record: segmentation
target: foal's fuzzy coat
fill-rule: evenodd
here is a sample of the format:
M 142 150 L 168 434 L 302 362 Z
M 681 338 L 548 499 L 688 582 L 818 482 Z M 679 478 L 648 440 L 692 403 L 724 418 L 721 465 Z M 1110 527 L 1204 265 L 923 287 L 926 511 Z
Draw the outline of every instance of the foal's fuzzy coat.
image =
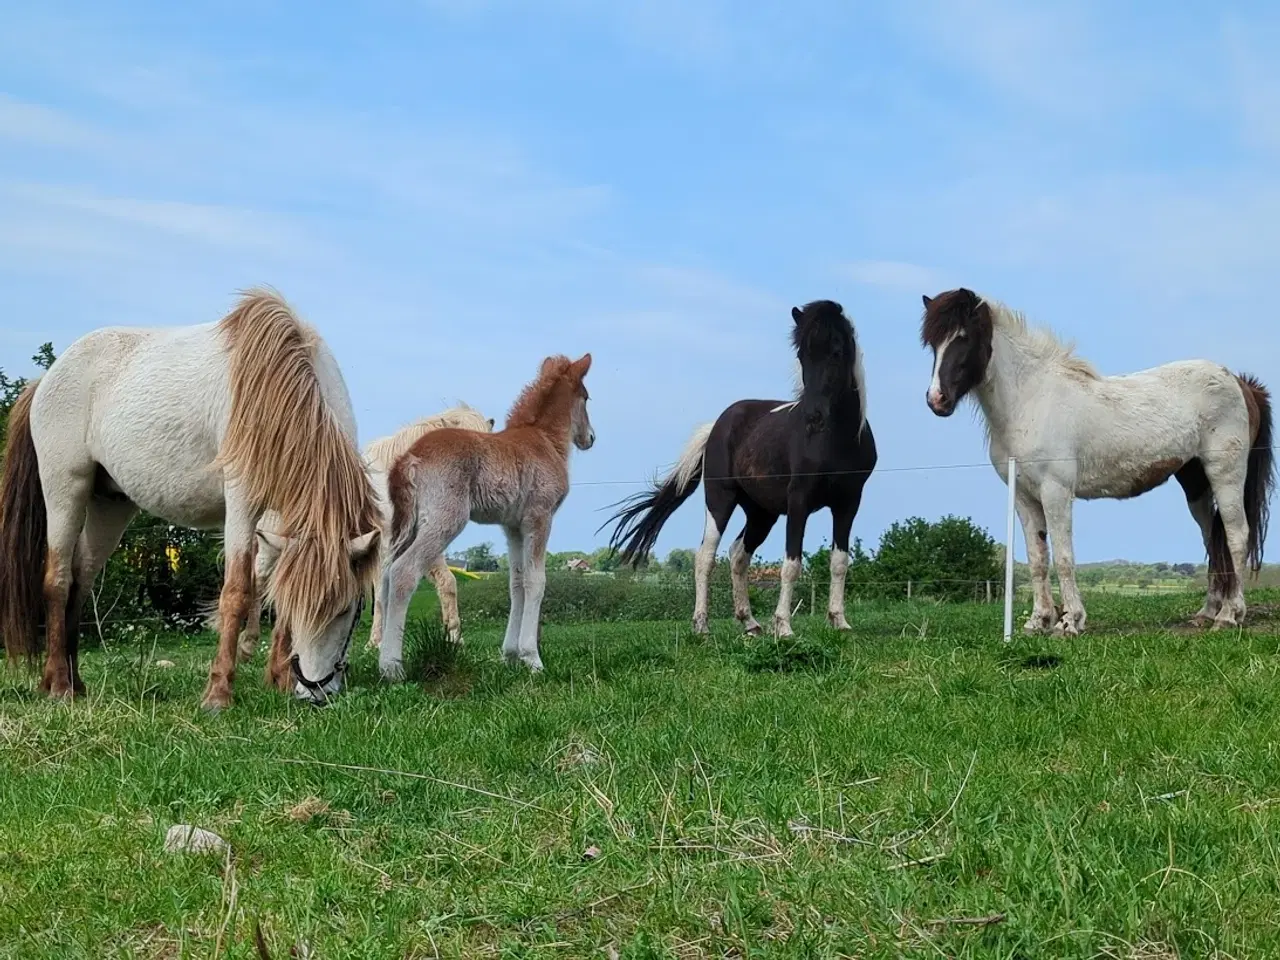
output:
M 512 407 L 503 430 L 488 434 L 450 429 L 434 431 L 419 439 L 392 467 L 387 481 L 392 510 L 392 548 L 383 566 L 381 589 L 385 610 L 379 660 L 382 677 L 393 681 L 403 677 L 403 628 L 408 603 L 428 564 L 447 549 L 469 521 L 501 525 L 507 533 L 511 607 L 502 656 L 509 662 L 520 660 L 535 671 L 543 669 L 537 642 L 540 612 L 545 585 L 545 555 L 552 519 L 569 491 L 568 463 L 571 445 L 585 451 L 595 443 L 587 412 L 588 395 L 583 382 L 592 362 L 590 353 L 575 362 L 559 355 L 543 361 L 538 378 L 526 387 Z

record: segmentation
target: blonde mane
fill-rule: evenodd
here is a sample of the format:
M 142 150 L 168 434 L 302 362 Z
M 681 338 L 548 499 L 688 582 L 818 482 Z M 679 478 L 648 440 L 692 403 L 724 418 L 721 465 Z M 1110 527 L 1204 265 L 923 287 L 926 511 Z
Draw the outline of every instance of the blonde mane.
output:
M 983 301 L 990 307 L 994 326 L 997 330 L 1002 330 L 1034 356 L 1041 359 L 1058 363 L 1069 374 L 1085 380 L 1101 380 L 1101 375 L 1089 361 L 1074 354 L 1074 342 L 1063 342 L 1047 326 L 1031 327 L 1024 314 L 988 297 L 982 297 Z
M 460 404 L 435 415 L 422 418 L 402 427 L 392 434 L 372 441 L 365 449 L 364 455 L 366 460 L 379 469 L 386 470 L 419 439 L 426 434 L 435 430 L 446 428 L 466 429 L 478 432 L 490 432 L 489 420 L 479 412 L 465 403 Z
M 538 377 L 527 385 L 520 393 L 510 409 L 505 424 L 506 428 L 534 426 L 561 415 L 568 416 L 568 395 L 558 390 L 573 363 L 567 356 L 557 355 L 544 359 Z
M 232 400 L 227 431 L 215 463 L 238 484 L 255 514 L 270 510 L 279 514 L 283 534 L 290 538 L 267 588 L 268 598 L 278 609 L 282 628 L 314 634 L 374 580 L 376 550 L 354 571 L 348 549 L 349 540 L 381 527 L 374 491 L 360 454 L 324 399 L 317 365 L 318 333 L 300 321 L 280 295 L 262 288 L 243 292 L 237 306 L 218 323 L 228 351 Z

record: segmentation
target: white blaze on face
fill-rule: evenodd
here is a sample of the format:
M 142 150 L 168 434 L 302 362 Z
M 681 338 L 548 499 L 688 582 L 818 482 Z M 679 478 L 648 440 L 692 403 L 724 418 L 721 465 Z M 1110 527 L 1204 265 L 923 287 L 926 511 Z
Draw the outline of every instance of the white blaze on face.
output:
M 940 381 L 940 373 L 944 356 L 947 350 L 959 336 L 958 331 L 948 336 L 937 348 L 935 352 L 935 358 L 930 386 L 927 395 L 927 402 L 931 408 L 935 408 L 945 400 Z

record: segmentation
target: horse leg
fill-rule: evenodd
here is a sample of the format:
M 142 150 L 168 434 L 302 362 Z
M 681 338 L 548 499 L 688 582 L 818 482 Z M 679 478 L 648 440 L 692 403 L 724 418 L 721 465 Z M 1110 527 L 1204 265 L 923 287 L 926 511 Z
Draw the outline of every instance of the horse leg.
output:
M 256 653 L 261 639 L 261 615 L 265 599 L 266 585 L 274 570 L 279 555 L 263 545 L 263 541 L 255 537 L 253 550 L 254 558 L 252 567 L 253 577 L 250 589 L 250 600 L 246 614 L 245 624 L 238 641 L 238 657 L 241 663 L 252 659 Z
M 252 598 L 254 579 L 254 545 L 256 519 L 241 501 L 232 487 L 226 490 L 226 519 L 224 529 L 224 551 L 226 560 L 224 580 L 219 600 L 219 645 L 211 667 L 202 703 L 203 709 L 215 713 L 231 705 L 237 662 L 238 641 Z
M 846 502 L 832 509 L 833 526 L 832 549 L 830 555 L 830 583 L 827 610 L 827 621 L 830 626 L 841 631 L 852 630 L 845 614 L 845 590 L 848 565 L 849 540 L 854 519 L 859 508 L 862 492 L 861 487 Z
M 742 532 L 730 547 L 730 560 L 735 618 L 742 624 L 744 632 L 749 635 L 760 635 L 763 629 L 753 616 L 750 604 L 747 574 L 752 557 L 771 531 L 778 518 L 758 509 L 749 509 L 747 513 L 747 521 Z
M 1042 485 L 1041 499 L 1058 575 L 1063 606 L 1063 613 L 1053 631 L 1055 635 L 1076 636 L 1084 631 L 1086 623 L 1086 612 L 1076 582 L 1072 530 L 1073 493 L 1060 483 L 1048 482 Z
M 1206 626 L 1213 622 L 1222 607 L 1224 592 L 1229 576 L 1218 568 L 1217 557 L 1211 543 L 1215 509 L 1213 491 L 1201 462 L 1197 457 L 1174 474 L 1186 496 L 1188 508 L 1200 529 L 1208 561 L 1207 590 L 1205 603 L 1192 618 L 1192 623 L 1198 626 Z
M 461 629 L 457 598 L 457 583 L 442 553 L 432 562 L 429 573 L 434 583 L 439 600 L 441 617 L 446 630 L 449 642 L 462 645 Z
M 1057 618 L 1049 576 L 1049 551 L 1047 523 L 1043 506 L 1034 497 L 1018 492 L 1016 496 L 1016 509 L 1023 528 L 1033 591 L 1033 611 L 1024 625 L 1024 632 L 1030 634 L 1051 631 Z
M 792 636 L 793 632 L 791 626 L 791 609 L 794 586 L 800 575 L 803 540 L 808 514 L 803 498 L 793 494 L 789 498 L 786 528 L 785 559 L 782 567 L 779 597 L 773 620 L 773 631 L 776 637 Z
M 1212 630 L 1243 625 L 1246 611 L 1243 586 L 1247 552 L 1248 525 L 1243 493 L 1247 461 L 1241 456 L 1238 470 L 1235 463 L 1216 464 L 1206 461 L 1206 470 L 1217 505 L 1217 512 L 1224 529 L 1231 566 L 1230 572 L 1224 569 L 1227 557 L 1220 558 L 1216 581 L 1221 584 L 1222 604 L 1213 621 Z
M 382 594 L 381 581 L 381 571 L 385 562 L 385 540 L 379 540 L 379 556 L 378 567 L 380 574 L 374 583 L 372 590 L 373 596 L 370 633 L 366 645 L 366 649 L 377 649 L 381 642 L 384 599 Z
M 528 518 L 523 525 L 524 599 L 518 645 L 518 658 L 535 673 L 543 671 L 538 644 L 541 606 L 545 591 L 546 577 L 545 568 L 546 550 L 551 525 L 550 517 Z
M 74 607 L 78 608 L 78 598 L 72 604 L 77 546 L 85 524 L 91 493 L 91 482 L 74 477 L 59 476 L 53 484 L 43 476 L 48 526 L 48 539 L 43 588 L 46 612 L 46 638 L 47 650 L 40 688 L 52 698 L 72 698 L 75 693 L 71 652 L 77 640 L 69 639 L 69 627 L 74 630 L 76 625 L 69 622 L 68 612 Z
M 135 505 L 127 501 L 92 498 L 87 507 L 85 525 L 77 548 L 74 577 L 67 609 L 67 644 L 73 689 L 77 695 L 86 691 L 78 670 L 78 641 L 84 603 L 91 592 L 97 576 L 118 546 L 124 532 L 139 510 Z
M 709 630 L 709 582 L 714 569 L 716 552 L 735 505 L 732 492 L 717 484 L 704 480 L 706 511 L 703 537 L 695 557 L 694 571 L 695 575 L 695 600 L 692 629 L 695 634 L 707 634 Z
M 292 654 L 291 637 L 281 624 L 277 623 L 272 631 L 265 676 L 267 685 L 286 693 L 293 691 L 294 683 L 289 665 Z
M 379 671 L 383 680 L 389 682 L 401 682 L 405 675 L 403 660 L 403 635 L 408 606 L 421 580 L 423 572 L 422 552 L 416 543 L 399 557 L 392 561 L 388 569 L 384 572 L 382 588 L 384 607 L 384 617 L 379 647 Z
M 502 647 L 502 658 L 508 664 L 513 664 L 519 661 L 519 644 L 525 599 L 525 582 L 524 535 L 518 527 L 507 527 L 505 531 L 508 545 L 509 586 L 510 602 L 509 617 Z

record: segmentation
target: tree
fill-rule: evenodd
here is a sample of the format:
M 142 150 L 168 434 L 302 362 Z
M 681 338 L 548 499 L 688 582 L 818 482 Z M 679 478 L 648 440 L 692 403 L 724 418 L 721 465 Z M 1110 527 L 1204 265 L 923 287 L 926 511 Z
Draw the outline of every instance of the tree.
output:
M 934 523 L 915 517 L 894 523 L 883 534 L 873 563 L 875 577 L 892 593 L 905 593 L 905 583 L 912 582 L 912 596 L 931 596 L 946 600 L 970 600 L 975 596 L 977 584 L 1002 579 L 993 538 L 969 518 L 947 516 Z
M 496 571 L 500 568 L 497 559 L 493 554 L 491 543 L 487 542 L 469 547 L 464 551 L 464 555 L 468 569 L 479 572 Z
M 620 556 L 608 547 L 601 547 L 589 555 L 588 561 L 593 571 L 608 572 L 616 571 L 621 565 Z
M 29 381 L 22 377 L 11 380 L 0 367 L 0 445 L 6 439 L 9 413 Z M 55 360 L 52 342 L 44 342 L 31 358 L 33 363 L 42 370 L 48 370 Z
M 682 548 L 676 548 L 669 552 L 665 562 L 666 569 L 675 575 L 680 576 L 692 575 L 695 561 L 695 553 L 692 549 Z

